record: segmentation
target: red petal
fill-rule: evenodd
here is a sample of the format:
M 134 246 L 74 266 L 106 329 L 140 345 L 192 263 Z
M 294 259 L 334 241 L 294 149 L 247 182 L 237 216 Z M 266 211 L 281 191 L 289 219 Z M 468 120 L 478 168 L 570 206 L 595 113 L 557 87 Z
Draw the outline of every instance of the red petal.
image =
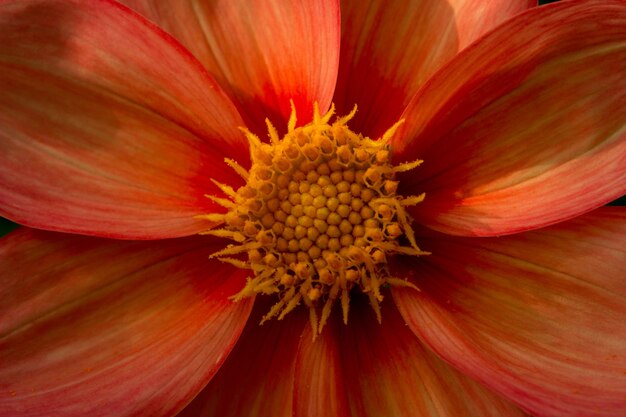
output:
M 298 311 L 291 313 L 281 321 L 273 319 L 262 325 L 258 325 L 262 316 L 268 312 L 271 305 L 267 303 L 269 297 L 259 298 L 239 341 L 220 370 L 203 391 L 178 417 L 218 416 L 223 417 L 270 417 L 291 417 L 293 378 L 297 348 L 306 318 Z
M 317 100 L 323 109 L 329 106 L 334 89 L 339 57 L 339 5 L 337 0 L 319 0 L 312 2 L 298 2 L 279 0 L 252 2 L 245 0 L 233 0 L 217 2 L 179 1 L 164 2 L 156 0 L 122 0 L 158 24 L 182 42 L 206 67 L 209 71 L 228 92 L 244 117 L 247 125 L 262 133 L 266 132 L 264 119 L 268 116 L 276 125 L 287 121 L 290 113 L 290 99 L 294 100 L 299 113 L 299 120 L 307 122 L 311 119 L 313 102 Z
M 320 335 L 314 341 L 311 326 L 306 326 L 306 331 L 302 334 L 296 363 L 293 402 L 295 417 L 316 417 L 325 415 L 334 417 L 351 416 L 350 412 L 347 394 L 347 385 L 351 383 L 351 379 L 348 375 L 344 377 L 338 336 L 343 329 L 343 325 L 337 320 L 331 320 Z
M 17 417 L 50 415 L 91 416 L 169 415 L 180 409 L 197 394 L 217 370 L 236 341 L 251 310 L 251 302 L 234 303 L 226 299 L 243 286 L 242 272 L 207 259 L 207 255 L 218 248 L 207 239 L 193 238 L 147 242 L 116 241 L 36 231 L 23 228 L 0 240 L 0 276 L 4 277 L 0 291 L 0 383 L 0 415 Z
M 340 69 L 335 100 L 341 113 L 348 113 L 356 103 L 360 109 L 351 125 L 355 129 L 373 137 L 378 136 L 398 120 L 402 112 L 419 87 L 441 66 L 476 38 L 506 19 L 536 4 L 536 1 L 526 0 L 461 0 L 447 1 L 433 0 L 411 1 L 399 0 L 371 1 L 366 5 L 360 0 L 342 1 L 342 28 Z
M 233 105 L 197 61 L 169 36 L 118 3 L 101 0 L 90 2 L 78 1 L 25 0 L 0 3 L 0 41 L 3 57 L 0 63 L 0 215 L 30 226 L 52 230 L 128 238 L 156 238 L 189 235 L 207 226 L 192 216 L 216 208 L 202 195 L 217 190 L 208 177 L 231 183 L 237 176 L 223 165 L 223 156 L 245 157 L 247 151 L 237 127 L 243 124 Z
M 501 238 L 458 238 L 433 235 L 423 246 L 434 253 L 409 269 L 421 291 L 396 291 L 394 298 L 411 329 L 437 353 L 463 371 L 537 415 L 544 416 L 622 416 L 626 403 L 626 208 L 616 207 L 601 209 L 572 221 L 540 230 Z
M 334 396 L 336 391 L 340 392 L 344 387 L 333 385 L 333 380 L 317 379 L 327 373 L 334 374 L 342 373 L 342 379 L 336 379 L 337 384 L 344 380 L 351 414 L 358 417 L 401 416 L 430 416 L 434 417 L 471 416 L 492 416 L 497 417 L 525 415 L 521 410 L 493 394 L 472 380 L 457 372 L 426 349 L 407 327 L 391 302 L 384 305 L 382 325 L 377 322 L 369 306 L 353 298 L 348 326 L 339 324 L 334 327 L 329 326 L 323 330 L 331 332 L 337 340 L 335 348 L 325 349 L 322 345 L 326 343 L 327 337 L 317 339 L 312 346 L 306 346 L 312 339 L 303 337 L 297 367 L 304 370 L 316 367 L 340 367 L 320 373 L 303 372 L 297 376 L 312 376 L 310 380 L 297 378 L 295 393 L 312 393 L 311 400 L 324 395 Z M 309 413 L 296 414 L 313 416 L 326 415 L 322 403 L 296 404 L 308 408 Z M 336 350 L 339 350 L 340 362 L 335 360 Z
M 512 17 L 537 5 L 538 0 L 499 0 L 487 2 L 483 0 L 448 0 L 454 11 L 459 49 L 463 49 L 476 40 L 503 22 Z
M 426 200 L 414 213 L 418 221 L 446 233 L 466 235 L 498 235 L 536 228 L 571 218 L 600 206 L 626 193 L 626 48 L 626 7 L 623 1 L 564 2 L 528 11 L 501 26 L 459 55 L 433 78 L 415 98 L 406 113 L 407 122 L 396 143 L 395 153 L 399 160 L 424 159 L 424 165 L 405 181 L 407 188 L 426 192 Z

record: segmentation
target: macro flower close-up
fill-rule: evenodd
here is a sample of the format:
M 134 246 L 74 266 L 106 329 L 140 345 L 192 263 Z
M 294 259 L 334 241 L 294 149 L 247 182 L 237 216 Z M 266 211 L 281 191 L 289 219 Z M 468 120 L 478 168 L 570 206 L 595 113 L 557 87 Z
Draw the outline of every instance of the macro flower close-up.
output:
M 540 6 L 532 0 L 0 0 L 0 216 L 17 225 L 0 240 L 0 417 L 129 416 L 234 417 L 401 416 L 450 417 L 461 416 L 620 417 L 626 409 L 626 208 L 612 203 L 626 194 L 626 0 L 564 0 Z

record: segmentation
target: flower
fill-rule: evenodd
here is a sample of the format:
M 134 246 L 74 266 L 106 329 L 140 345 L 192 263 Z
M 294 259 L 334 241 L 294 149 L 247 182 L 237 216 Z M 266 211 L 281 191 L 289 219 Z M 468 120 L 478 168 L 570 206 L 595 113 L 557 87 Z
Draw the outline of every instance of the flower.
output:
M 24 226 L 0 240 L 0 415 L 23 416 L 229 415 L 236 416 L 403 415 L 468 416 L 619 416 L 626 405 L 626 264 L 625 260 L 626 212 L 602 205 L 626 193 L 626 4 L 620 0 L 565 1 L 536 9 L 530 1 L 475 1 L 311 2 L 262 1 L 178 2 L 91 0 L 22 0 L 0 2 L 0 214 Z M 214 259 L 229 243 L 214 234 L 244 233 L 224 216 L 252 169 L 248 141 L 266 134 L 266 117 L 273 122 L 269 135 L 276 143 L 295 131 L 290 100 L 302 127 L 334 104 L 340 117 L 359 107 L 348 128 L 376 140 L 400 119 L 404 121 L 388 136 L 392 167 L 423 159 L 423 165 L 382 178 L 398 184 L 387 196 L 398 201 L 425 192 L 424 200 L 404 207 L 411 219 L 403 221 L 397 208 L 390 217 L 402 231 L 385 264 L 390 278 L 409 283 L 381 289 L 380 324 L 366 283 L 348 293 L 349 321 L 335 308 L 321 332 L 308 317 L 315 308 L 298 307 L 282 318 L 258 324 L 278 300 L 259 291 L 231 300 L 246 287 L 246 259 Z M 405 256 L 396 252 L 411 235 L 428 256 Z M 320 269 L 315 273 L 320 293 L 304 292 L 309 301 L 326 300 Z M 365 254 L 363 264 L 349 265 L 372 277 Z M 380 210 L 376 228 L 387 225 Z

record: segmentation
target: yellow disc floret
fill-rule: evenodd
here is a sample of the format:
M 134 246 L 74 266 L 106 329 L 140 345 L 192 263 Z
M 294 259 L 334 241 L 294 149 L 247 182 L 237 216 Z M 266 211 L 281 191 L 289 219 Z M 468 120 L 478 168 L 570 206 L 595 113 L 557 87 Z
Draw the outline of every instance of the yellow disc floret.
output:
M 320 332 L 328 319 L 335 301 L 340 299 L 344 323 L 348 320 L 350 290 L 358 289 L 369 297 L 370 303 L 380 321 L 381 289 L 391 286 L 415 287 L 404 279 L 391 276 L 387 264 L 389 256 L 397 254 L 418 256 L 426 253 L 417 247 L 405 207 L 420 203 L 425 195 L 401 197 L 397 193 L 396 173 L 413 169 L 422 162 L 416 161 L 395 166 L 391 165 L 389 140 L 401 122 L 397 123 L 376 141 L 350 131 L 347 124 L 357 110 L 330 123 L 335 108 L 321 116 L 316 104 L 312 123 L 296 128 L 296 114 L 292 104 L 292 112 L 288 125 L 288 131 L 281 140 L 273 125 L 267 120 L 270 143 L 265 143 L 244 128 L 244 133 L 250 144 L 252 165 L 249 172 L 231 159 L 225 162 L 246 180 L 246 185 L 235 191 L 227 185 L 216 183 L 228 198 L 207 196 L 227 209 L 228 213 L 199 216 L 223 225 L 204 233 L 231 239 L 236 242 L 211 256 L 220 260 L 253 271 L 246 285 L 233 299 L 238 300 L 258 294 L 276 294 L 278 300 L 264 317 L 262 322 L 274 317 L 281 319 L 299 305 L 307 305 L 314 333 Z

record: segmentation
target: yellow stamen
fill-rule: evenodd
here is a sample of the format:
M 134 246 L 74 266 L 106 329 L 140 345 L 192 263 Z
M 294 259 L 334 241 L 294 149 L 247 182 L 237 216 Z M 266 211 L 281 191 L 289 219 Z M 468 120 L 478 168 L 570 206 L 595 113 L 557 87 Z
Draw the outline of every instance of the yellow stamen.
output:
M 335 301 L 339 299 L 344 323 L 348 322 L 351 292 L 359 290 L 367 296 L 378 321 L 382 320 L 381 305 L 384 290 L 390 286 L 418 289 L 412 282 L 390 275 L 386 260 L 395 255 L 421 256 L 426 254 L 417 245 L 406 208 L 420 203 L 425 195 L 403 197 L 396 194 L 398 183 L 395 175 L 417 168 L 422 161 L 405 162 L 395 166 L 391 164 L 391 138 L 403 121 L 398 121 L 376 141 L 353 132 L 347 125 L 357 112 L 356 105 L 349 114 L 331 121 L 335 112 L 334 105 L 323 115 L 315 102 L 312 123 L 297 128 L 296 107 L 292 100 L 287 132 L 282 139 L 270 121 L 266 120 L 269 143 L 265 143 L 247 129 L 241 128 L 250 145 L 251 169 L 247 170 L 233 160 L 225 159 L 226 164 L 246 181 L 246 185 L 236 190 L 227 185 L 213 181 L 226 197 L 206 196 L 229 211 L 224 214 L 212 213 L 196 217 L 222 226 L 201 233 L 234 240 L 238 245 L 230 245 L 210 256 L 237 267 L 251 270 L 253 274 L 242 290 L 231 298 L 236 301 L 259 294 L 277 294 L 277 301 L 262 319 L 261 324 L 272 318 L 281 320 L 300 305 L 307 306 L 314 334 L 319 334 L 328 322 Z
M 225 158 L 225 163 L 230 167 L 239 175 L 245 180 L 247 181 L 249 177 L 248 172 L 240 165 L 235 161 L 229 158 Z

